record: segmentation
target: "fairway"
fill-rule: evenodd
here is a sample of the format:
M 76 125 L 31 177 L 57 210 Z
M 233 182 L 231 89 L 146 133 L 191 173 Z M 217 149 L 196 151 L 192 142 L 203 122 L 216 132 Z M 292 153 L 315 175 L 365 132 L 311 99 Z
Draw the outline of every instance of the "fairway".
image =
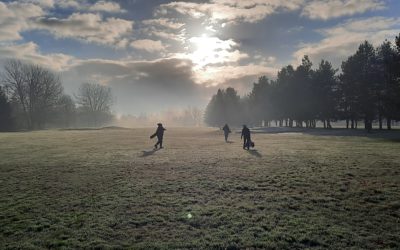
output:
M 0 248 L 144 248 L 247 248 L 290 249 L 307 248 L 400 249 L 400 142 L 377 137 L 316 135 L 300 133 L 252 133 L 256 146 L 254 150 L 242 150 L 239 133 L 230 134 L 230 143 L 225 143 L 221 131 L 209 128 L 166 128 L 163 150 L 151 151 L 156 140 L 149 140 L 154 128 L 143 129 L 59 130 L 12 133 L 0 133 Z

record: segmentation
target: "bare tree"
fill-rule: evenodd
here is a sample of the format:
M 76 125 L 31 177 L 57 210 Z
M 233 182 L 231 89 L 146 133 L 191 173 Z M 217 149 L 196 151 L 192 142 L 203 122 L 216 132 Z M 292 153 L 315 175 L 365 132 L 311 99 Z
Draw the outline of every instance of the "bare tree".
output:
M 21 106 L 28 129 L 42 128 L 46 121 L 48 112 L 56 105 L 63 92 L 63 88 L 59 76 L 52 72 L 38 65 L 28 64 L 23 63 L 17 60 L 10 60 L 5 63 L 3 76 L 2 78 L 5 85 L 9 90 L 12 96 Z
M 104 118 L 109 117 L 110 112 L 113 101 L 113 97 L 112 92 L 110 87 L 109 87 L 94 83 L 83 83 L 79 89 L 78 93 L 75 97 L 80 108 L 90 116 L 91 120 L 96 126 L 99 125 L 100 120 L 104 120 Z
M 14 124 L 12 114 L 12 108 L 10 103 L 2 87 L 0 85 L 0 131 L 9 131 L 13 129 L 14 128 Z
M 75 125 L 76 121 L 76 108 L 75 103 L 72 97 L 66 94 L 64 94 L 58 101 L 57 106 L 53 115 L 53 122 L 57 125 L 55 126 L 60 126 L 66 128 L 68 128 Z
M 4 68 L 4 72 L 2 75 L 2 80 L 8 90 L 12 93 L 13 97 L 18 101 L 22 108 L 23 113 L 24 111 L 26 121 L 29 127 L 30 122 L 28 114 L 27 93 L 27 88 L 24 73 L 24 66 L 21 61 L 15 60 L 11 60 L 6 62 Z

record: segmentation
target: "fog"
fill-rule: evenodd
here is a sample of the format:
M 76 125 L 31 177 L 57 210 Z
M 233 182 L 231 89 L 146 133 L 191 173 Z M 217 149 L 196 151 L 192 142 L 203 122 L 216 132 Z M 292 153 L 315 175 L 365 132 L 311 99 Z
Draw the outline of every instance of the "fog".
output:
M 83 61 L 72 67 L 67 71 L 61 73 L 64 87 L 67 93 L 74 95 L 82 82 L 94 82 L 109 86 L 112 90 L 114 97 L 114 103 L 112 110 L 119 115 L 128 115 L 139 116 L 145 114 L 151 116 L 155 116 L 161 112 L 164 113 L 173 110 L 178 113 L 189 106 L 204 109 L 209 101 L 212 95 L 216 93 L 217 89 L 233 86 L 243 95 L 248 93 L 251 89 L 252 83 L 261 75 L 243 76 L 239 75 L 234 79 L 230 78 L 221 83 L 216 86 L 208 83 L 197 83 L 196 78 L 191 61 L 182 59 L 173 58 L 150 61 L 130 61 L 122 62 L 106 60 L 91 60 Z
M 155 113 L 143 113 L 139 115 L 117 115 L 115 120 L 111 123 L 115 126 L 130 128 L 141 127 L 154 127 L 157 123 L 162 122 L 165 126 L 174 127 L 197 127 L 204 126 L 203 118 L 204 114 L 204 110 L 189 106 L 183 109 L 170 109 L 163 111 Z

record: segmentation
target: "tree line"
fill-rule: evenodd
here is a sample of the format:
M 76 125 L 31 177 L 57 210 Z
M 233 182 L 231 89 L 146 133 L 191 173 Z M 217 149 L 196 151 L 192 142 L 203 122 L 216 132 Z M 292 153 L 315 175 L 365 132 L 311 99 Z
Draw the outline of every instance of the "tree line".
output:
M 318 121 L 322 121 L 324 128 L 332 128 L 331 121 L 345 121 L 346 128 L 357 128 L 360 121 L 362 121 L 366 130 L 372 130 L 372 122 L 378 122 L 380 130 L 384 128 L 391 129 L 392 121 L 400 121 L 400 35 L 396 37 L 394 46 L 390 41 L 385 40 L 381 45 L 375 48 L 372 44 L 366 41 L 359 45 L 358 50 L 341 63 L 341 71 L 335 69 L 329 61 L 322 60 L 314 70 L 308 56 L 304 56 L 300 65 L 295 68 L 291 65 L 285 66 L 279 71 L 275 80 L 271 80 L 264 76 L 260 77 L 249 94 L 241 98 L 233 88 L 219 89 L 207 106 L 205 114 L 205 123 L 211 126 L 221 126 L 226 123 L 234 125 L 249 124 L 255 126 L 263 125 L 268 126 L 273 122 L 278 126 L 315 128 Z
M 59 75 L 39 65 L 31 64 L 16 60 L 9 60 L 4 63 L 4 67 L 0 76 L 0 131 L 31 130 L 55 127 L 64 127 L 65 128 L 79 126 L 100 126 L 106 124 L 112 120 L 111 108 L 113 101 L 112 91 L 109 87 L 93 83 L 83 83 L 80 87 L 77 94 L 73 96 L 67 95 L 64 91 Z

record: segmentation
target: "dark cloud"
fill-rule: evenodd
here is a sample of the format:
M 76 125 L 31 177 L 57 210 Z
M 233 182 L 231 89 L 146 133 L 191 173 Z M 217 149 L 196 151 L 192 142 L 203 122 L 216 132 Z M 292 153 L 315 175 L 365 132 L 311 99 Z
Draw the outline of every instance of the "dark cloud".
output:
M 139 114 L 143 112 L 155 112 L 172 108 L 184 107 L 189 105 L 194 106 L 203 107 L 207 104 L 209 96 L 215 91 L 215 88 L 208 88 L 203 85 L 195 84 L 191 61 L 182 59 L 170 58 L 151 61 L 141 61 L 123 62 L 99 60 L 93 60 L 83 61 L 76 65 L 63 75 L 67 89 L 72 90 L 77 89 L 79 84 L 86 81 L 98 82 L 109 85 L 112 89 L 117 100 L 115 107 L 117 112 L 129 114 Z

